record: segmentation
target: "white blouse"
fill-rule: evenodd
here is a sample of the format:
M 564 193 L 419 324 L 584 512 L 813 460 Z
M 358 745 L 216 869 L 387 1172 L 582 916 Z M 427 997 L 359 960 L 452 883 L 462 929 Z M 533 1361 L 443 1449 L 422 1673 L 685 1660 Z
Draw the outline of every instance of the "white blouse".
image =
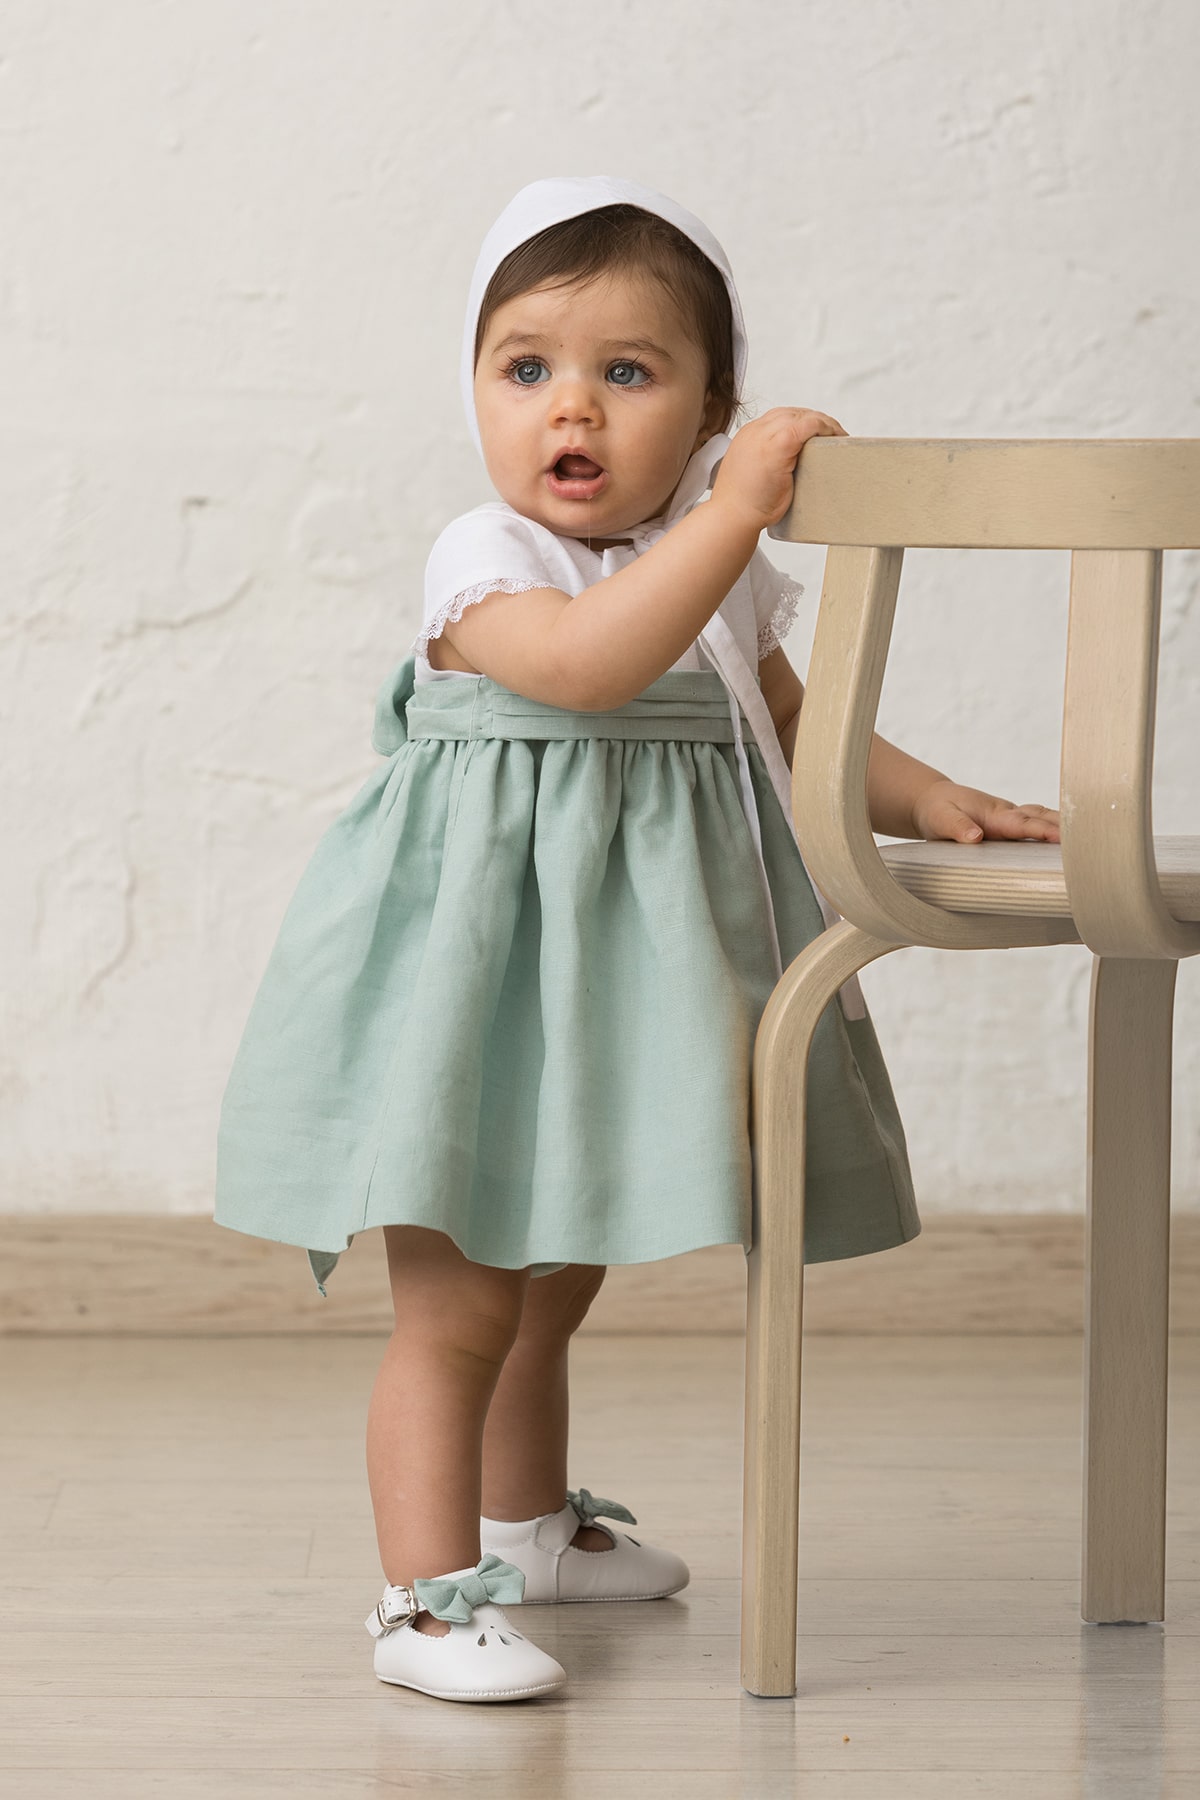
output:
M 593 550 L 582 540 L 557 534 L 499 500 L 486 502 L 453 520 L 436 539 L 426 564 L 423 626 L 408 652 L 416 657 L 415 681 L 471 677 L 465 671 L 433 669 L 426 655 L 429 640 L 441 635 L 446 625 L 461 618 L 466 607 L 493 592 L 515 593 L 551 586 L 573 597 L 608 574 L 602 551 Z M 758 548 L 748 566 L 718 609 L 751 669 L 779 645 L 794 621 L 803 586 L 773 566 Z M 696 671 L 713 666 L 696 641 L 671 668 Z

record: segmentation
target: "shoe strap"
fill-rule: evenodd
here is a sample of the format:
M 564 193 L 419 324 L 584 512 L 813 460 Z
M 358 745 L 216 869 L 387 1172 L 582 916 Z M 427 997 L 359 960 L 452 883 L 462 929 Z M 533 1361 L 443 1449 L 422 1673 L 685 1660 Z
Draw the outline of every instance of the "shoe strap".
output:
M 388 1584 L 374 1611 L 365 1622 L 366 1628 L 373 1637 L 377 1638 L 409 1622 L 420 1610 L 415 1593 L 410 1586 Z
M 542 1549 L 556 1556 L 567 1548 L 579 1527 L 580 1520 L 569 1501 L 559 1512 L 543 1516 L 538 1522 L 533 1535 L 535 1543 Z
M 601 1515 L 636 1524 L 634 1516 L 625 1507 L 614 1501 L 594 1498 L 587 1489 L 577 1491 L 568 1490 L 567 1504 L 559 1512 L 545 1516 L 535 1525 L 534 1540 L 539 1547 L 554 1555 L 559 1555 L 569 1546 L 581 1525 L 601 1530 L 616 1544 L 617 1535 L 610 1526 L 601 1522 Z

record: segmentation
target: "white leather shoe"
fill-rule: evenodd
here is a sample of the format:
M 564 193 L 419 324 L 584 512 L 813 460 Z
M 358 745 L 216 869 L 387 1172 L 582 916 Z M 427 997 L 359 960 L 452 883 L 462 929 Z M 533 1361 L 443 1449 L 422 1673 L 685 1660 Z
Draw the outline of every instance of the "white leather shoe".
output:
M 498 1601 L 519 1602 L 524 1583 L 519 1569 L 486 1552 L 477 1565 L 436 1578 L 416 1580 L 411 1587 L 389 1584 L 365 1626 L 375 1639 L 374 1670 L 380 1680 L 448 1700 L 483 1702 L 515 1700 L 553 1692 L 566 1683 L 565 1669 L 513 1627 Z M 422 1609 L 449 1622 L 449 1633 L 434 1637 L 415 1629 L 413 1621 Z
M 481 1518 L 481 1542 L 484 1549 L 503 1557 L 525 1575 L 524 1603 L 647 1599 L 668 1596 L 687 1586 L 691 1573 L 682 1558 L 672 1552 L 651 1546 L 600 1522 L 600 1514 L 636 1525 L 633 1515 L 615 1502 L 595 1499 L 586 1489 L 569 1493 L 567 1504 L 561 1511 L 518 1522 Z M 605 1551 L 584 1551 L 570 1542 L 581 1524 L 595 1527 L 610 1536 L 613 1548 Z

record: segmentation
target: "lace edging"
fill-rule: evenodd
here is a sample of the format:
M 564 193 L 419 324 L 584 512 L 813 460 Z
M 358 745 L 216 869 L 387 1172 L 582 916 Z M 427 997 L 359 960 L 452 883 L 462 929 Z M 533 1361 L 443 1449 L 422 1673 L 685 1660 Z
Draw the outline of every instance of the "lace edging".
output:
M 780 596 L 769 620 L 759 628 L 757 646 L 759 660 L 763 659 L 780 645 L 795 621 L 799 601 L 805 591 L 804 586 L 791 576 L 783 575 Z
M 447 624 L 458 621 L 467 607 L 494 592 L 515 593 L 530 591 L 550 584 L 546 581 L 540 582 L 517 578 L 493 578 L 473 585 L 459 592 L 440 608 L 431 620 L 423 626 L 421 632 L 410 647 L 409 654 L 425 657 L 430 638 L 439 637 Z

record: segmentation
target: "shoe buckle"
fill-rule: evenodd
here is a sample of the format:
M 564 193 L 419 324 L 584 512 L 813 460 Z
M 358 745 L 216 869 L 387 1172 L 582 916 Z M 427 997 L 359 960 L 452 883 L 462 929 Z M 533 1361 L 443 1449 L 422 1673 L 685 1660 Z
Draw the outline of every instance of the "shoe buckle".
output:
M 401 1584 L 389 1584 L 371 1616 L 366 1622 L 368 1631 L 375 1637 L 379 1637 L 407 1623 L 416 1616 L 420 1609 L 412 1588 Z M 393 1610 L 398 1604 L 406 1610 Z

